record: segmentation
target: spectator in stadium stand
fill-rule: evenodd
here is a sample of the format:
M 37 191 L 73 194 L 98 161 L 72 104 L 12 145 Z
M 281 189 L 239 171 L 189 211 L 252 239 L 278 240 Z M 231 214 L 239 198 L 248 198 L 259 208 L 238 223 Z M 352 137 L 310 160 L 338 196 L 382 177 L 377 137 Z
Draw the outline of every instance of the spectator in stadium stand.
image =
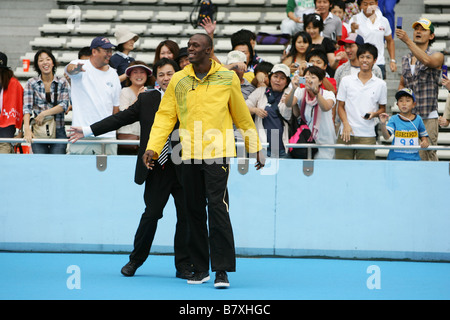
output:
M 155 55 L 153 63 L 154 64 L 159 60 L 162 58 L 166 58 L 177 61 L 176 60 L 178 57 L 180 49 L 177 43 L 174 41 L 168 39 L 163 41 L 159 43 L 155 50 Z
M 50 50 L 44 49 L 37 51 L 34 57 L 34 69 L 39 75 L 28 80 L 24 92 L 24 102 L 23 106 L 24 118 L 24 137 L 30 144 L 34 136 L 30 124 L 30 119 L 34 118 L 35 123 L 40 124 L 46 119 L 50 119 L 53 117 L 56 123 L 56 139 L 67 139 L 65 128 L 65 120 L 64 115 L 70 104 L 69 88 L 69 84 L 65 77 L 55 75 L 57 66 L 56 59 Z M 41 143 L 32 143 L 32 149 L 33 153 L 48 154 L 65 154 L 67 145 L 58 143 L 43 144 Z
M 87 46 L 82 48 L 78 51 L 78 59 L 83 60 L 88 60 L 92 53 L 90 48 L 91 47 Z
M 334 41 L 329 38 L 322 35 L 324 28 L 323 20 L 319 14 L 311 14 L 304 17 L 305 30 L 311 37 L 312 41 L 312 45 L 320 45 L 327 55 L 328 63 L 329 67 L 327 71 L 332 78 L 334 76 L 334 72 L 340 62 L 336 61 L 335 53 L 334 53 L 336 49 Z
M 115 46 L 106 37 L 100 36 L 93 39 L 90 46 L 92 53 L 88 60 L 75 60 L 71 62 L 65 67 L 65 71 L 71 79 L 71 94 L 73 111 L 72 126 L 88 126 L 119 111 L 121 87 L 120 81 L 116 71 L 109 64 L 110 57 L 112 56 L 112 51 Z M 69 154 L 102 154 L 102 146 L 99 144 L 69 144 Z M 99 137 L 85 138 L 94 140 L 103 139 L 116 139 L 116 134 L 113 130 Z M 117 145 L 111 144 L 106 144 L 105 153 L 115 155 L 117 154 Z
M 290 72 L 289 67 L 284 64 L 276 64 L 272 69 L 269 78 L 269 87 L 260 87 L 253 91 L 246 101 L 250 113 L 255 116 L 255 126 L 258 131 L 261 142 L 269 144 L 267 151 L 269 157 L 279 158 L 287 157 L 287 148 L 284 146 L 288 143 L 289 135 L 289 128 L 287 122 L 291 119 L 292 109 L 286 107 L 285 103 L 281 101 L 283 95 L 291 90 L 289 87 L 290 81 Z
M 357 0 L 344 0 L 345 4 L 345 11 L 344 16 L 342 20 L 346 23 L 349 24 L 352 17 L 360 12 L 357 2 Z M 348 31 L 349 32 L 352 30 Z
M 299 123 L 301 118 L 306 122 L 311 130 L 313 138 L 317 144 L 335 144 L 336 140 L 336 136 L 334 124 L 331 112 L 336 102 L 335 93 L 323 89 L 322 82 L 326 74 L 324 69 L 317 66 L 310 66 L 305 71 L 305 84 L 302 89 L 299 84 L 299 76 L 297 75 L 292 79 L 293 89 L 285 99 L 286 106 L 290 109 L 292 108 L 292 115 Z M 319 148 L 317 154 L 313 157 L 316 159 L 333 159 L 335 155 L 335 149 L 331 148 Z
M 315 0 L 315 6 L 316 10 L 315 12 L 320 15 L 323 21 L 324 28 L 323 29 L 323 36 L 330 39 L 334 41 L 334 44 L 341 39 L 342 35 L 342 23 L 340 19 L 331 13 L 332 4 L 333 0 Z
M 248 80 L 251 83 L 254 78 L 254 72 L 249 68 L 249 64 L 253 61 L 253 50 L 251 45 L 250 42 L 243 39 L 239 40 L 241 41 L 236 41 L 232 47 L 232 51 L 236 50 L 239 51 L 243 52 L 246 56 L 247 57 L 246 64 L 247 67 L 244 73 L 244 78 Z
M 290 68 L 291 76 L 293 75 L 303 61 L 306 61 L 306 56 L 308 49 L 312 43 L 311 37 L 306 31 L 301 31 L 293 35 L 289 51 L 286 58 L 281 62 L 286 65 Z
M 228 53 L 227 58 L 227 66 L 231 66 L 230 70 L 235 71 L 239 78 L 241 86 L 241 91 L 245 99 L 255 90 L 255 86 L 254 86 L 248 81 L 243 77 L 245 69 L 243 68 L 239 68 L 239 64 L 246 65 L 246 61 L 247 57 L 243 52 L 235 50 Z
M 0 138 L 11 138 L 15 137 L 16 129 L 22 129 L 23 107 L 23 88 L 17 78 L 15 78 L 14 73 L 8 66 L 8 57 L 2 52 L 0 52 L 0 99 L 2 99 L 0 102 Z M 0 143 L 0 153 L 13 153 L 13 146 L 9 143 Z
M 110 64 L 117 72 L 121 83 L 123 87 L 127 78 L 125 71 L 131 62 L 135 60 L 134 58 L 130 56 L 130 52 L 135 49 L 134 44 L 138 41 L 139 37 L 138 35 L 132 32 L 126 27 L 121 27 L 116 30 L 114 35 L 116 39 L 117 48 L 115 49 L 117 50 L 112 56 L 110 60 Z
M 383 79 L 386 79 L 386 66 L 388 61 L 391 72 L 397 72 L 397 67 L 395 57 L 395 43 L 392 36 L 392 31 L 389 22 L 382 14 L 378 7 L 378 0 L 356 0 L 360 8 L 361 12 L 353 17 L 350 24 L 351 26 L 351 32 L 355 32 L 362 36 L 365 42 L 374 44 L 378 50 L 378 58 L 376 63 L 382 71 L 383 75 Z M 385 47 L 388 49 L 389 61 L 385 55 Z
M 383 15 L 384 16 L 388 19 L 391 29 L 391 30 L 395 30 L 395 13 L 394 9 L 396 5 L 400 0 L 378 0 L 378 6 L 380 9 Z
M 154 81 L 152 74 L 152 70 L 142 61 L 133 61 L 125 71 L 127 78 L 125 81 L 125 87 L 122 88 L 120 98 L 120 105 L 119 107 L 120 111 L 128 109 L 133 103 L 137 101 L 139 95 L 143 92 L 147 91 L 149 87 L 153 85 Z M 117 140 L 140 140 L 140 126 L 138 121 L 136 122 L 122 127 L 117 130 Z M 118 144 L 118 155 L 136 155 L 140 146 L 136 145 L 124 145 Z
M 266 87 L 269 85 L 269 76 L 272 69 L 274 65 L 271 62 L 265 61 L 260 62 L 255 69 L 254 74 L 255 72 L 255 77 L 252 82 L 252 85 L 258 88 L 263 86 Z
M 286 11 L 287 17 L 281 22 L 280 29 L 282 33 L 288 34 L 292 36 L 296 33 L 304 30 L 303 19 L 303 15 L 314 13 L 315 9 L 315 5 L 314 0 L 287 0 Z
M 181 47 L 180 50 L 179 54 L 176 60 L 180 68 L 180 70 L 184 68 L 186 65 L 190 64 L 188 57 L 187 48 L 188 47 Z
M 243 44 L 241 43 L 246 42 L 250 43 L 252 52 L 252 58 L 250 62 L 249 60 L 248 67 L 248 71 L 253 72 L 257 65 L 263 61 L 264 61 L 260 56 L 259 58 L 258 54 L 255 49 L 256 43 L 256 34 L 253 32 L 247 29 L 241 29 L 231 35 L 231 43 L 233 48 L 238 44 Z
M 381 114 L 385 112 L 387 100 L 387 87 L 385 81 L 374 76 L 372 70 L 377 58 L 378 51 L 376 47 L 369 43 L 365 43 L 358 48 L 357 54 L 360 64 L 360 70 L 357 74 L 346 76 L 341 80 L 337 96 L 338 110 L 338 114 L 341 121 L 340 131 L 337 142 L 339 144 L 365 144 L 376 145 L 375 119 Z M 336 149 L 336 159 L 350 159 L 375 160 L 375 149 L 369 149 L 363 150 L 356 147 L 353 149 Z
M 406 88 L 412 89 L 417 100 L 416 108 L 412 111 L 421 116 L 429 135 L 430 145 L 437 145 L 439 129 L 438 122 L 438 96 L 441 80 L 441 69 L 444 62 L 444 55 L 440 52 L 433 51 L 430 47 L 435 40 L 434 25 L 429 19 L 423 18 L 413 23 L 413 37 L 411 40 L 404 29 L 396 29 L 396 34 L 397 38 L 406 44 L 410 52 L 402 58 L 402 75 L 400 79 L 399 89 Z M 439 159 L 435 150 L 421 150 L 420 153 L 422 160 L 435 161 Z
M 349 75 L 358 73 L 360 69 L 360 64 L 357 58 L 357 53 L 358 47 L 364 43 L 364 39 L 359 35 L 355 33 L 350 33 L 347 38 L 339 40 L 339 45 L 344 46 L 344 48 L 348 61 L 343 64 L 337 68 L 334 78 L 336 81 L 337 90 L 339 88 L 339 84 L 343 77 Z M 375 76 L 382 79 L 382 73 L 380 68 L 375 64 L 373 67 L 372 71 Z

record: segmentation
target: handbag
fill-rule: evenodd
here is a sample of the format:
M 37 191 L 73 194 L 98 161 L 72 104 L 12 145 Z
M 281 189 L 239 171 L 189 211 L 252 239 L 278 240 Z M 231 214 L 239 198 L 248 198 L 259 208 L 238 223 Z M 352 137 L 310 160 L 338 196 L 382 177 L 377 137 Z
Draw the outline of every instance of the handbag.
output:
M 41 125 L 38 125 L 34 118 L 31 121 L 31 126 L 33 134 L 36 139 L 55 139 L 56 137 L 56 122 L 54 116 L 46 116 L 43 121 Z
M 56 121 L 54 116 L 52 115 L 53 116 L 48 116 L 44 117 L 44 120 L 43 120 L 41 125 L 37 124 L 34 118 L 32 119 L 31 120 L 31 126 L 33 134 L 36 139 L 55 139 L 56 137 Z M 57 94 L 58 85 L 55 81 L 55 90 L 53 96 L 53 106 L 57 106 L 57 98 L 56 100 Z
M 307 123 L 305 119 L 304 114 L 306 103 L 306 89 L 305 91 L 305 96 L 302 100 L 300 111 L 301 116 L 297 130 L 293 136 L 289 138 L 289 143 L 294 144 L 305 144 L 309 143 L 311 144 L 315 144 L 315 141 L 313 137 L 312 132 Z M 299 159 L 308 159 L 308 152 L 307 148 L 289 148 L 289 152 L 292 158 Z M 318 112 L 318 103 L 313 107 L 311 112 L 314 112 L 313 126 L 316 124 Z M 318 151 L 318 148 L 312 148 L 312 159 Z

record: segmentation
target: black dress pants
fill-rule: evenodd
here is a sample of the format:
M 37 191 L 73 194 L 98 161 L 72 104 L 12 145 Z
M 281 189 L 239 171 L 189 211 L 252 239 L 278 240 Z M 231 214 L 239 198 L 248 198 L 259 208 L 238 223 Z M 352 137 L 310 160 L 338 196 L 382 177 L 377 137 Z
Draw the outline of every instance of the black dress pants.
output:
M 219 159 L 215 164 L 208 161 L 202 161 L 198 164 L 199 160 L 186 161 L 181 164 L 182 182 L 186 198 L 187 213 L 190 233 L 189 240 L 190 257 L 195 271 L 209 271 L 209 260 L 211 257 L 211 270 L 216 271 L 221 270 L 231 272 L 235 271 L 235 250 L 233 233 L 229 215 L 227 182 L 229 173 L 229 166 L 224 159 Z
M 189 267 L 191 263 L 189 257 L 187 242 L 188 240 L 188 227 L 184 194 L 180 181 L 180 166 L 175 166 L 169 156 L 169 159 L 162 168 L 156 161 L 153 170 L 149 175 L 145 183 L 144 200 L 146 207 L 144 212 L 141 217 L 134 241 L 134 249 L 130 255 L 130 260 L 143 263 L 148 257 L 157 227 L 158 220 L 163 217 L 163 211 L 171 194 L 173 196 L 176 209 L 177 221 L 174 240 L 175 262 L 176 269 L 181 271 Z

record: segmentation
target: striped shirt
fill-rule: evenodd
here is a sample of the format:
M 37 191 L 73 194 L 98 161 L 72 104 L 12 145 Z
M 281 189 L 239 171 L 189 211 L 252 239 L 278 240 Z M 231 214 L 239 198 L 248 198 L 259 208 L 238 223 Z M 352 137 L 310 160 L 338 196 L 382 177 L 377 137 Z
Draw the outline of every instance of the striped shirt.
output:
M 69 84 L 65 77 L 60 77 L 55 75 L 51 85 L 50 91 L 51 103 L 47 102 L 44 83 L 41 78 L 41 76 L 35 77 L 28 80 L 24 90 L 23 113 L 26 114 L 26 113 L 36 116 L 42 112 L 42 111 L 50 109 L 57 105 L 63 106 L 64 112 L 55 115 L 55 119 L 57 128 L 61 128 L 65 126 L 64 113 L 68 108 L 70 99 L 70 93 Z M 57 90 L 56 98 L 56 102 L 54 105 L 55 94 L 54 96 L 55 90 Z
M 415 95 L 417 103 L 416 107 L 413 109 L 413 113 L 419 114 L 424 119 L 429 118 L 430 113 L 438 110 L 438 96 L 440 81 L 441 70 L 433 68 L 429 68 L 417 59 L 415 67 L 414 75 L 411 71 L 411 64 L 412 52 L 402 58 L 402 74 L 404 81 L 404 87 L 412 89 Z M 425 52 L 430 56 L 434 53 L 428 48 Z

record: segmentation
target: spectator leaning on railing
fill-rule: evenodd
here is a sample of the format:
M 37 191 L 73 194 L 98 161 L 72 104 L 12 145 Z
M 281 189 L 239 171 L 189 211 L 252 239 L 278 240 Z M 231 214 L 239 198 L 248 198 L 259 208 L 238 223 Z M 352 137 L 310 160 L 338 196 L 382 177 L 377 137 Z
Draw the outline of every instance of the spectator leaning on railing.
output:
M 17 128 L 18 129 L 22 129 L 23 103 L 23 89 L 19 81 L 14 77 L 14 73 L 8 66 L 7 61 L 7 57 L 4 53 L 0 52 L 0 129 L 0 138 L 13 138 Z M 12 153 L 13 149 L 11 143 L 0 143 L 0 153 Z
M 35 53 L 34 62 L 34 67 L 39 76 L 28 79 L 24 92 L 24 104 L 23 108 L 24 116 L 24 136 L 27 142 L 31 143 L 33 138 L 51 138 L 47 136 L 36 136 L 36 132 L 32 132 L 32 127 L 37 129 L 36 125 L 45 125 L 46 121 L 50 120 L 55 122 L 55 131 L 54 138 L 59 139 L 67 139 L 65 128 L 65 122 L 64 115 L 69 106 L 70 101 L 69 90 L 69 84 L 65 77 L 55 75 L 57 64 L 54 56 L 48 49 L 42 49 Z M 66 144 L 58 144 L 52 143 L 48 144 L 36 143 L 32 143 L 32 147 L 33 153 L 66 154 Z M 33 118 L 34 125 L 30 127 L 30 119 Z
M 88 60 L 75 60 L 65 67 L 65 71 L 69 76 L 71 80 L 71 91 L 73 111 L 73 116 L 72 125 L 86 127 L 97 121 L 101 120 L 119 111 L 121 86 L 116 70 L 109 66 L 109 61 L 112 55 L 112 51 L 115 46 L 105 37 L 100 36 L 93 39 L 90 46 L 92 53 Z M 69 154 L 102 154 L 101 144 L 79 144 L 81 145 L 69 144 Z M 117 145 L 108 144 L 106 147 L 106 154 L 117 154 Z M 113 131 L 100 136 L 100 138 L 107 139 L 115 139 L 117 134 Z

